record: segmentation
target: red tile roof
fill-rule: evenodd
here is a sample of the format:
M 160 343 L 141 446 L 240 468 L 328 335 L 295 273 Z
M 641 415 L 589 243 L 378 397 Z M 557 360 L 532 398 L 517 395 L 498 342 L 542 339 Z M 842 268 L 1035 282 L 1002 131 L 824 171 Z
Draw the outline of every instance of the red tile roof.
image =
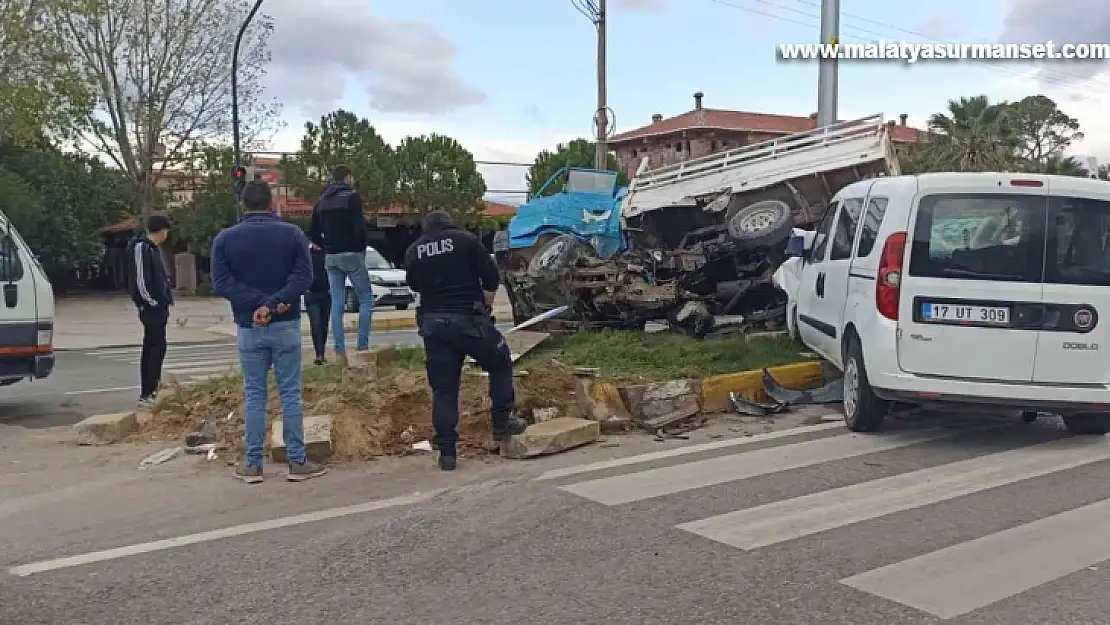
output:
M 675 133 L 692 128 L 718 129 L 732 131 L 778 133 L 786 134 L 806 131 L 816 128 L 816 120 L 808 117 L 713 109 L 694 110 L 616 135 L 609 140 L 609 144 L 617 144 L 636 139 Z M 908 126 L 895 125 L 892 137 L 895 141 L 910 142 L 917 141 L 924 132 Z

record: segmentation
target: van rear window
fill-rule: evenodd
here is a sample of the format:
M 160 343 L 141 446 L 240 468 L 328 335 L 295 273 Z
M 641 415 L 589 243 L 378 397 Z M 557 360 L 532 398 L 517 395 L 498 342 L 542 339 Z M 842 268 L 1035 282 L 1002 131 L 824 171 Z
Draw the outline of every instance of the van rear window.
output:
M 1107 244 L 1110 237 L 1110 202 L 1070 197 L 1051 197 L 1050 202 L 1050 220 L 1051 226 L 1044 282 L 1052 284 L 1110 286 L 1110 251 Z
M 924 277 L 1021 282 L 1041 282 L 1044 242 L 1043 233 L 1047 203 L 1043 196 L 1008 194 L 938 194 L 924 197 L 920 200 L 910 259 L 909 273 L 913 276 Z

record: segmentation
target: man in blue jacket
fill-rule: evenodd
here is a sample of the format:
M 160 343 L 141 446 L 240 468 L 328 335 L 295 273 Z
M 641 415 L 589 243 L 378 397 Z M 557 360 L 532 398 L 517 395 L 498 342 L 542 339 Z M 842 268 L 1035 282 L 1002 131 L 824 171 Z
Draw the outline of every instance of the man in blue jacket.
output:
M 331 182 L 313 208 L 309 236 L 312 242 L 326 252 L 325 262 L 331 295 L 331 317 L 335 351 L 340 360 L 345 357 L 345 343 L 343 316 L 346 297 L 346 283 L 348 279 L 359 304 L 357 351 L 368 350 L 373 306 L 372 288 L 365 260 L 368 243 L 367 229 L 361 202 L 351 170 L 343 165 L 333 171 Z
M 238 332 L 239 355 L 244 381 L 246 458 L 234 475 L 246 483 L 260 483 L 263 478 L 263 449 L 265 437 L 269 369 L 273 367 L 281 405 L 284 438 L 289 464 L 288 481 L 301 481 L 325 475 L 326 467 L 306 460 L 303 433 L 301 323 L 300 298 L 313 281 L 308 239 L 297 226 L 285 222 L 271 212 L 272 192 L 265 182 L 249 182 L 242 192 L 244 215 L 239 223 L 219 233 L 212 244 L 211 279 L 214 293 L 230 301 Z

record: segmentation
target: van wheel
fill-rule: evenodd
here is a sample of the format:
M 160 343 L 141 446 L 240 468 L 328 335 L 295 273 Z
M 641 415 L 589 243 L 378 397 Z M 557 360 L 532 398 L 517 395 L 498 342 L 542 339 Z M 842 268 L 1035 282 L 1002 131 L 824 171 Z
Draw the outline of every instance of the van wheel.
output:
M 791 320 L 792 328 L 791 337 L 793 341 L 802 346 L 805 347 L 801 337 L 798 319 L 797 307 L 795 306 L 792 311 L 791 316 Z
M 1074 435 L 1104 435 L 1110 432 L 1110 415 L 1098 413 L 1078 413 L 1063 416 L 1063 421 L 1068 432 Z
M 844 362 L 844 403 L 845 423 L 850 430 L 856 432 L 872 432 L 881 428 L 888 409 L 888 403 L 874 394 L 868 380 L 859 339 L 852 338 L 850 342 Z

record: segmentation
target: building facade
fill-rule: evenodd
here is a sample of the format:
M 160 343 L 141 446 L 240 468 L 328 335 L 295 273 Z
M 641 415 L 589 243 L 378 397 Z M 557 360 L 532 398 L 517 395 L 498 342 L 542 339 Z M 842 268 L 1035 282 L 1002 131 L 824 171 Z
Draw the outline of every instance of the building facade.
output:
M 651 168 L 666 166 L 728 150 L 778 138 L 788 134 L 816 129 L 816 114 L 804 117 L 707 108 L 703 107 L 704 93 L 694 93 L 694 109 L 668 119 L 655 113 L 650 124 L 616 135 L 609 140 L 609 146 L 616 154 L 620 168 L 632 177 L 643 158 L 647 157 Z M 925 133 L 907 125 L 908 115 L 902 114 L 898 122 L 890 121 L 891 136 L 897 148 L 921 139 Z

